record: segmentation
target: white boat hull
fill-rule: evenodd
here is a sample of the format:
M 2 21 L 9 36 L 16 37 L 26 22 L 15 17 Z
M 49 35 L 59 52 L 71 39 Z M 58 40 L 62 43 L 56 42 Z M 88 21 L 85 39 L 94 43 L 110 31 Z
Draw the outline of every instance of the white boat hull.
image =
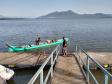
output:
M 13 77 L 14 73 L 14 71 L 1 65 L 0 66 L 0 74 L 1 78 L 5 79 L 3 80 L 8 80 Z

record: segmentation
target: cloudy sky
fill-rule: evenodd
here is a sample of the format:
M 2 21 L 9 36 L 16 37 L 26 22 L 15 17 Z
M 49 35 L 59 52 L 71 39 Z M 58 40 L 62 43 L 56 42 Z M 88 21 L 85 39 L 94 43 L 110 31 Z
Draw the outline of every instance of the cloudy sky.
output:
M 81 13 L 81 14 L 84 13 L 107 13 L 112 14 L 112 0 L 0 0 L 0 15 L 15 17 L 36 17 L 47 14 L 48 13 L 56 11 L 60 11 L 73 10 L 74 12 Z

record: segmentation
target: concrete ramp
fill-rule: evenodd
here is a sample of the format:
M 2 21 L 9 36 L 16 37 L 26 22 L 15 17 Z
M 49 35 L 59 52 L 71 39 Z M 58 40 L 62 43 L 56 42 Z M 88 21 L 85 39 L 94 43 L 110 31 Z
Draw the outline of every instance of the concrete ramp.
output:
M 59 56 L 57 62 L 57 63 L 54 69 L 54 74 L 53 78 L 51 82 L 51 84 L 87 84 L 85 79 L 77 62 L 75 57 L 73 56 L 75 55 L 69 55 L 67 56 Z

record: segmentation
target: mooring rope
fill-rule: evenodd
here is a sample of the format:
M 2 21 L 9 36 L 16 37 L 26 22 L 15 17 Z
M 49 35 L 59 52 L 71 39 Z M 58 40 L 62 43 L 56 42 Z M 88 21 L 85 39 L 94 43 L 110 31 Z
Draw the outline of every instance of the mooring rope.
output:
M 37 60 L 34 64 L 35 67 L 39 62 L 40 56 L 41 56 L 40 54 Z

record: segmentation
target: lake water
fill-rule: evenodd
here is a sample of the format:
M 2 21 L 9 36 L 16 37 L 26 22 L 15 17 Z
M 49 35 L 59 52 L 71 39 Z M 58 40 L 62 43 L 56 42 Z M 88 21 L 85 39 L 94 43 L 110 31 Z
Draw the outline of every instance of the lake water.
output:
M 61 36 L 64 36 L 70 38 L 69 45 L 69 52 L 71 52 L 75 50 L 75 45 L 77 44 L 81 45 L 84 49 L 84 50 L 93 51 L 100 51 L 111 52 L 112 50 L 112 19 L 108 19 L 104 18 L 106 19 L 41 19 L 19 20 L 0 20 L 0 52 L 8 51 L 7 46 L 4 44 L 9 43 L 13 45 L 31 44 L 35 42 L 34 41 L 36 37 L 37 33 L 41 38 L 43 42 L 44 41 L 47 39 L 58 39 L 63 37 Z M 22 70 L 24 71 L 16 71 L 16 73 L 15 78 L 14 76 L 15 81 L 13 80 L 8 84 L 19 84 L 18 81 L 19 81 L 25 84 L 33 75 L 36 71 L 32 72 L 32 70 L 30 71 Z M 98 72 L 92 72 L 95 73 L 97 77 L 98 76 L 102 73 Z
M 6 82 L 9 84 L 27 84 L 31 78 L 36 72 L 38 70 L 34 69 L 17 69 L 19 70 L 14 70 L 15 74 L 13 78 Z
M 26 44 L 34 43 L 34 41 L 36 37 L 37 33 L 40 36 L 43 41 L 45 41 L 45 39 L 55 39 L 62 38 L 62 36 L 68 37 L 70 38 L 69 51 L 74 51 L 74 48 L 75 44 L 80 44 L 85 50 L 94 51 L 112 51 L 112 19 L 108 19 L 104 18 L 106 19 L 41 19 L 19 20 L 0 20 L 0 51 L 6 51 L 8 50 L 5 44 L 8 43 L 15 45 L 19 45 Z

